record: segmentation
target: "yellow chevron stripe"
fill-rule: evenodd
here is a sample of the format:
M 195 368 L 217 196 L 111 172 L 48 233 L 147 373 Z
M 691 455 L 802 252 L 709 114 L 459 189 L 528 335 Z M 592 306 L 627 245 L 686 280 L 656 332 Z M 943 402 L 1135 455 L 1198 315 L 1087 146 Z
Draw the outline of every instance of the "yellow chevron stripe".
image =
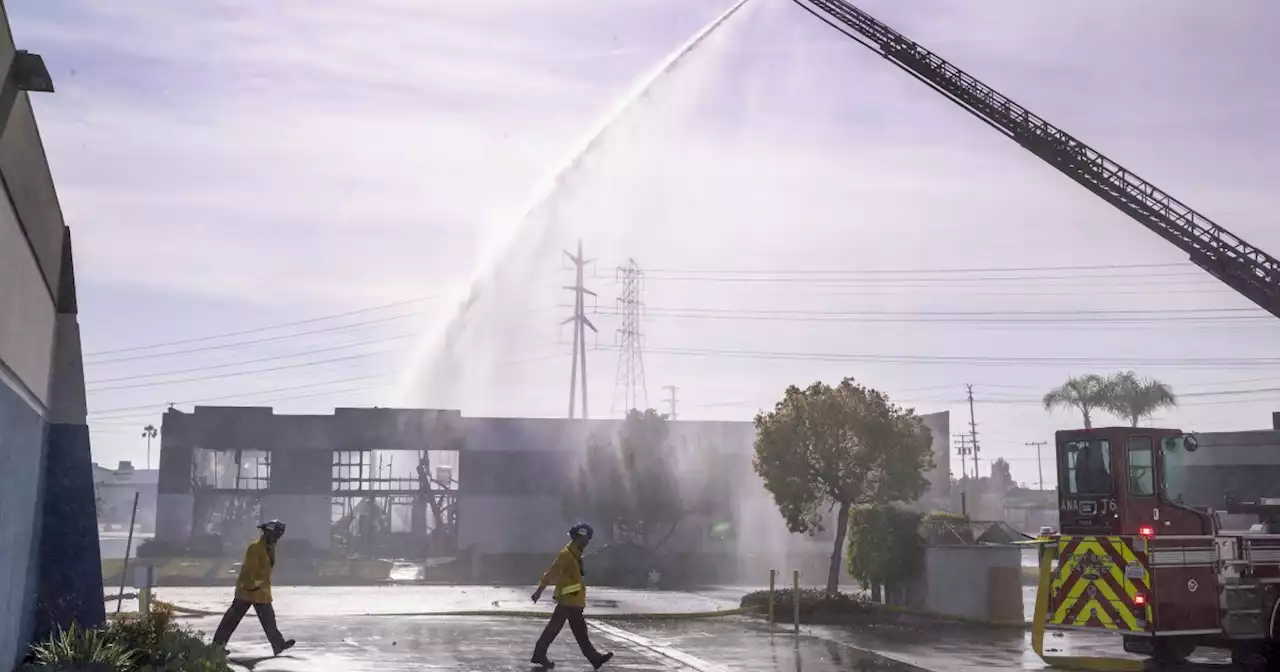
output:
M 1127 564 L 1138 562 L 1137 556 L 1122 537 L 1080 537 L 1074 552 L 1063 561 L 1062 554 L 1076 537 L 1060 537 L 1059 550 L 1059 566 L 1050 588 L 1056 605 L 1050 621 L 1055 624 L 1067 624 L 1068 614 L 1082 599 L 1087 600 L 1072 623 L 1078 626 L 1086 626 L 1094 616 L 1108 629 L 1124 628 L 1133 631 L 1142 631 L 1129 605 L 1142 586 L 1124 575 Z M 1099 557 L 1111 560 L 1103 566 L 1116 584 L 1123 587 L 1127 600 L 1118 595 L 1104 579 L 1093 581 L 1081 578 L 1072 579 L 1078 564 L 1077 558 L 1090 552 Z M 1097 588 L 1098 594 L 1092 599 L 1085 597 L 1090 584 Z M 1117 623 L 1108 611 L 1115 611 L 1122 623 Z M 1063 591 L 1070 579 L 1072 583 L 1064 596 Z

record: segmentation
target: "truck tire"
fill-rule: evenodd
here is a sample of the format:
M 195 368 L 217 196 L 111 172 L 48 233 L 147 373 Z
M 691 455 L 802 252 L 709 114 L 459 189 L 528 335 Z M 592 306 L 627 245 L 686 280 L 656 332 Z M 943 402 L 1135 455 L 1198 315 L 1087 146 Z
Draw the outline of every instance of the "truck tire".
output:
M 1189 637 L 1156 637 L 1153 642 L 1154 650 L 1151 658 L 1159 664 L 1173 664 L 1185 662 L 1194 652 L 1197 647 L 1196 639 Z
M 1249 643 L 1244 643 L 1231 647 L 1231 661 L 1233 666 L 1242 672 L 1263 672 L 1268 669 L 1268 659 L 1267 652 L 1269 645 L 1260 645 Z

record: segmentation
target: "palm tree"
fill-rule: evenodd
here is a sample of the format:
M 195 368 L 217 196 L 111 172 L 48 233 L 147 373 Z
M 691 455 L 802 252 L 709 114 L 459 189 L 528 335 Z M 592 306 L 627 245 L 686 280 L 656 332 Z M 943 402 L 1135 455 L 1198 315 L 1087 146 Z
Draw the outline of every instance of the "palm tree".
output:
M 1085 429 L 1092 429 L 1092 412 L 1096 409 L 1109 409 L 1108 402 L 1110 391 L 1108 381 L 1101 376 L 1094 374 L 1071 377 L 1061 385 L 1045 394 L 1042 401 L 1046 410 L 1050 411 L 1056 408 L 1077 408 L 1082 414 Z
M 1137 427 L 1142 418 L 1151 416 L 1155 411 L 1177 405 L 1177 398 L 1169 385 L 1153 379 L 1141 379 L 1132 371 L 1118 373 L 1107 380 L 1109 390 L 1104 407 L 1113 414 L 1130 421 L 1132 427 Z

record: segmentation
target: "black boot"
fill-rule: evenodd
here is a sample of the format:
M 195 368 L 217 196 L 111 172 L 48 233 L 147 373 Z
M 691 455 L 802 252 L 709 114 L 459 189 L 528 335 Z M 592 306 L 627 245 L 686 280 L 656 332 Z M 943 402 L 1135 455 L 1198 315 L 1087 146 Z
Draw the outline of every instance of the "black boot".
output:
M 537 666 L 546 669 L 552 669 L 555 667 L 555 663 L 549 660 L 544 656 L 535 655 L 531 660 L 532 663 Z
M 278 656 L 285 651 L 291 648 L 296 644 L 296 640 L 292 639 L 288 639 L 283 642 L 279 648 L 273 648 L 274 655 Z
M 611 660 L 614 655 L 611 651 L 602 655 L 593 661 L 592 662 L 593 668 L 597 670 L 601 668 L 604 664 Z

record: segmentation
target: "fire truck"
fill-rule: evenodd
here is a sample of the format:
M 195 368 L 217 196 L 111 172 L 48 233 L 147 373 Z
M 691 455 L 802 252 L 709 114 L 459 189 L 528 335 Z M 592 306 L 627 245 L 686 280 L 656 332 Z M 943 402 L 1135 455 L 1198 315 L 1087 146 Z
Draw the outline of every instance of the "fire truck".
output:
M 1280 500 L 1224 501 L 1222 509 L 1184 504 L 1175 485 L 1187 475 L 1180 465 L 1199 446 L 1195 436 L 1172 430 L 1110 428 L 1059 432 L 1055 438 L 1060 475 L 1060 534 L 1039 541 L 1051 562 L 1042 565 L 1046 618 L 1053 627 L 1101 630 L 1123 635 L 1124 649 L 1162 661 L 1183 660 L 1197 645 L 1230 648 L 1237 663 L 1257 664 L 1270 654 L 1280 630 L 1277 597 L 1280 586 Z M 1280 261 L 993 88 L 845 0 L 793 0 L 798 5 L 943 96 L 1188 255 L 1189 260 L 1271 314 L 1280 317 Z M 1064 663 L 1088 669 L 1133 669 L 1131 660 L 1095 659 Z M 1236 530 L 1225 519 L 1250 513 L 1256 522 Z
M 1237 665 L 1256 668 L 1275 658 L 1274 643 L 1280 640 L 1280 499 L 1235 500 L 1225 494 L 1221 508 L 1184 506 L 1178 484 L 1186 482 L 1188 455 L 1200 449 L 1196 435 L 1168 429 L 1107 428 L 1064 431 L 1056 433 L 1060 525 L 1058 533 L 1041 539 L 1053 564 L 1047 588 L 1046 624 L 1054 628 L 1102 631 L 1123 635 L 1124 650 L 1145 655 L 1163 664 L 1183 661 L 1199 646 L 1228 649 Z

